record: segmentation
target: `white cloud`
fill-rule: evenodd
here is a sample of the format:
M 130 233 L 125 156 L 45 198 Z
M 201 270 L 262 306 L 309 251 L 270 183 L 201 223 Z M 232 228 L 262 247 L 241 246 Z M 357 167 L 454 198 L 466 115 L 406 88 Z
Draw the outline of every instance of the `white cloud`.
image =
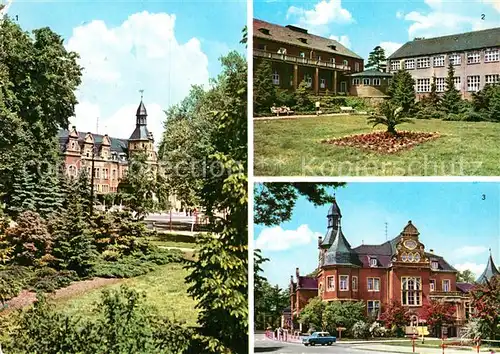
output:
M 484 4 L 489 4 L 498 11 L 500 12 L 500 0 L 483 0 L 480 2 L 486 3 Z
M 460 248 L 455 250 L 453 254 L 454 254 L 455 257 L 460 258 L 464 258 L 479 255 L 487 252 L 488 250 L 489 249 L 483 246 L 464 246 Z
M 396 18 L 401 19 L 405 18 L 404 17 L 404 12 L 400 11 L 397 11 L 396 14 Z
M 200 41 L 196 38 L 192 38 L 184 43 L 178 43 L 175 33 L 175 15 L 160 13 L 155 14 L 145 11 L 132 15 L 119 26 L 110 27 L 102 21 L 93 21 L 74 28 L 73 33 L 66 45 L 67 49 L 78 52 L 81 58 L 80 63 L 84 68 L 82 83 L 77 93 L 79 104 L 75 107 L 76 115 L 71 121 L 76 125 L 78 130 L 95 131 L 97 117 L 99 117 L 99 133 L 107 133 L 113 137 L 128 138 L 135 127 L 135 112 L 139 102 L 139 90 L 144 89 L 144 100 L 148 113 L 148 126 L 158 143 L 162 132 L 162 123 L 165 117 L 163 111 L 186 96 L 193 84 L 208 85 L 208 57 L 202 52 Z
M 467 263 L 459 264 L 455 264 L 454 266 L 457 270 L 461 271 L 468 270 L 472 271 L 475 275 L 477 279 L 483 272 L 486 266 L 486 264 L 480 264 L 468 262 Z
M 313 232 L 309 227 L 310 226 L 304 224 L 300 226 L 295 230 L 284 230 L 279 226 L 263 229 L 255 241 L 255 248 L 257 248 L 266 251 L 283 251 L 297 246 L 306 245 L 318 239 L 322 234 L 317 232 Z
M 299 26 L 304 27 L 315 33 L 322 34 L 328 31 L 328 25 L 335 23 L 336 24 L 345 24 L 354 22 L 352 14 L 346 9 L 342 7 L 341 0 L 322 0 L 314 5 L 314 9 L 307 10 L 301 7 L 291 6 L 287 12 L 287 19 L 292 18 L 297 18 L 298 24 Z
M 346 35 L 336 36 L 331 34 L 329 38 L 337 41 L 347 48 L 351 48 L 351 43 L 349 37 Z
M 402 45 L 401 43 L 391 42 L 382 42 L 378 45 L 384 49 L 386 56 L 387 57 L 394 53 L 397 49 L 399 49 Z
M 7 14 L 9 9 L 12 4 L 13 0 L 7 0 L 6 3 L 0 3 L 0 6 L 3 5 L 5 6 L 0 10 L 0 17 L 1 17 Z
M 425 3 L 430 7 L 434 9 L 438 9 L 441 8 L 442 4 L 442 0 L 424 0 Z

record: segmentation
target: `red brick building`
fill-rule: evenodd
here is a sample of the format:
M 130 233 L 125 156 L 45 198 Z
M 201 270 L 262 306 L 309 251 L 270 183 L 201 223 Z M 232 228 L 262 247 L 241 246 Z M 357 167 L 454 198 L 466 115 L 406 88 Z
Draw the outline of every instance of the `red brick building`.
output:
M 380 245 L 363 245 L 352 248 L 342 230 L 341 221 L 341 211 L 336 201 L 330 208 L 327 218 L 328 222 L 326 236 L 318 239 L 319 259 L 317 275 L 312 277 L 301 276 L 297 268 L 295 282 L 292 275 L 290 286 L 291 298 L 291 312 L 292 319 L 297 316 L 311 298 L 319 296 L 325 301 L 365 301 L 368 314 L 378 317 L 387 304 L 398 301 L 409 308 L 418 317 L 423 305 L 431 300 L 439 300 L 453 303 L 457 308 L 455 326 L 449 329 L 449 336 L 457 335 L 458 329 L 464 324 L 470 309 L 466 292 L 471 289 L 465 284 L 456 284 L 457 271 L 447 261 L 432 250 L 426 251 L 425 246 L 420 240 L 417 228 L 410 220 L 398 236 Z
M 254 41 L 253 47 L 254 68 L 263 60 L 272 61 L 273 83 L 280 88 L 295 90 L 301 82 L 305 81 L 311 91 L 317 94 L 325 94 L 327 91 L 334 95 L 339 93 L 348 94 L 351 80 L 349 74 L 363 71 L 363 59 L 358 55 L 335 40 L 310 34 L 307 29 L 300 28 L 292 25 L 282 26 L 255 19 L 253 19 Z

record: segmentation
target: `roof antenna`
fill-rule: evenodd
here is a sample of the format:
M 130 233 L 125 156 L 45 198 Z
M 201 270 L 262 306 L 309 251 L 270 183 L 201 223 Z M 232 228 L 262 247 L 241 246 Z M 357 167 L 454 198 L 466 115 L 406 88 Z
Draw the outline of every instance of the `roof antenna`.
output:
M 385 236 L 387 242 L 388 239 L 388 224 L 389 223 L 385 222 Z
M 139 91 L 141 94 L 141 100 L 142 102 L 143 98 L 144 89 L 140 89 Z

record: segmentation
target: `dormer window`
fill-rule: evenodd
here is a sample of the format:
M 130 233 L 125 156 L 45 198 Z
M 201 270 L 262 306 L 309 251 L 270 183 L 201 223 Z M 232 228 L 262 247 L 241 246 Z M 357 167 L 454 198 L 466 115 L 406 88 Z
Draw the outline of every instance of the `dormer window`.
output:
M 270 33 L 269 29 L 265 28 L 259 28 L 259 31 L 264 34 L 266 35 L 270 35 Z
M 336 45 L 330 44 L 332 45 L 328 45 L 329 48 L 333 50 L 336 50 Z
M 299 38 L 299 39 L 302 43 L 307 44 L 307 39 L 302 37 Z
M 377 264 L 378 266 L 377 258 L 373 257 L 370 257 L 370 266 L 373 267 L 377 267 Z
M 431 268 L 437 270 L 438 268 L 438 262 L 436 261 L 432 261 L 431 264 Z

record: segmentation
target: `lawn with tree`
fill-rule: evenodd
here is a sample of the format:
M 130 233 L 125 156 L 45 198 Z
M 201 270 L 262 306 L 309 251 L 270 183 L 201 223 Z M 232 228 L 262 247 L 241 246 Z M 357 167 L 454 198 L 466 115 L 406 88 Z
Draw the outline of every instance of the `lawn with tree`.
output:
M 31 35 L 22 31 L 18 24 L 7 18 L 0 22 L 0 42 L 9 49 L 0 53 L 0 171 L 0 299 L 3 305 L 22 291 L 38 291 L 39 300 L 19 313 L 1 312 L 0 342 L 7 352 L 82 353 L 180 353 L 184 352 L 241 353 L 248 349 L 247 256 L 247 142 L 246 60 L 235 51 L 221 58 L 222 71 L 206 93 L 195 87 L 184 102 L 167 112 L 167 122 L 179 121 L 178 128 L 164 133 L 163 159 L 173 147 L 187 137 L 191 156 L 205 158 L 191 189 L 170 179 L 171 171 L 152 171 L 142 155 L 129 156 L 133 173 L 121 182 L 119 195 L 125 206 L 124 212 L 103 212 L 95 210 L 88 176 L 83 171 L 75 178 L 68 178 L 63 170 L 57 135 L 59 129 L 67 127 L 77 102 L 74 93 L 80 83 L 82 68 L 77 65 L 78 53 L 65 51 L 61 37 L 47 28 L 36 30 Z M 210 219 L 210 234 L 200 236 L 196 256 L 185 258 L 181 251 L 161 249 L 150 241 L 156 234 L 146 228 L 143 219 L 159 202 L 166 206 L 166 198 L 172 191 L 180 193 L 186 202 L 199 202 Z M 129 285 L 120 289 L 111 287 L 102 293 L 97 304 L 91 305 L 81 297 L 68 299 L 94 308 L 91 316 L 63 310 L 68 301 L 53 303 L 49 299 L 89 279 L 125 279 L 117 283 Z M 182 275 L 184 285 L 177 288 L 180 304 L 188 297 L 191 303 L 181 310 L 194 321 L 188 328 L 174 309 L 162 312 L 163 303 L 156 309 L 151 306 L 151 294 L 161 290 L 151 290 L 147 283 L 163 284 L 166 290 L 174 291 L 173 285 L 160 277 L 170 271 Z M 182 110 L 190 105 L 186 100 L 203 104 L 201 109 Z M 190 156 L 176 155 L 176 162 L 191 163 Z M 201 141 L 197 133 L 210 127 Z M 186 136 L 185 127 L 193 130 Z M 156 296 L 164 301 L 169 296 Z M 222 210 L 225 218 L 217 217 Z M 196 124 L 186 124 L 192 119 Z

